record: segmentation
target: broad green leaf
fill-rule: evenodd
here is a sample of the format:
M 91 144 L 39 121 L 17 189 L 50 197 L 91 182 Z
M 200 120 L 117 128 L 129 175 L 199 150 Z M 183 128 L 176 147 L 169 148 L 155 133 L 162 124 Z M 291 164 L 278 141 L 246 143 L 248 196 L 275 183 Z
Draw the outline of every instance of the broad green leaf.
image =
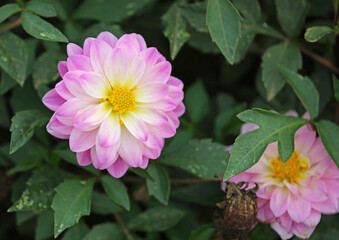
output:
M 33 84 L 35 89 L 40 89 L 41 85 L 45 85 L 54 81 L 58 79 L 59 78 L 58 67 L 58 62 L 64 58 L 64 56 L 57 51 L 49 50 L 40 55 L 34 64 L 32 78 L 33 76 Z
M 241 17 L 236 9 L 229 0 L 209 0 L 207 10 L 207 25 L 213 41 L 215 42 L 229 63 L 233 65 L 234 61 L 236 48 L 241 34 Z
M 25 9 L 33 12 L 41 16 L 46 17 L 53 17 L 57 15 L 55 8 L 52 2 L 48 0 L 31 0 L 25 5 Z
M 190 34 L 190 37 L 187 42 L 190 47 L 194 48 L 202 53 L 207 54 L 218 54 L 221 52 L 220 51 L 217 45 L 213 42 L 209 33 L 205 33 L 192 30 L 191 30 L 189 34 Z
M 38 158 L 31 158 L 23 159 L 6 173 L 9 174 L 13 174 L 19 172 L 24 172 L 32 169 L 40 165 L 41 165 L 42 162 L 40 157 L 36 157 Z
M 146 170 L 139 168 L 129 168 L 128 171 L 135 173 L 137 175 L 146 179 L 148 179 L 152 181 L 154 181 L 154 180 L 151 176 Z
M 156 207 L 147 210 L 144 212 L 138 215 L 128 223 L 128 228 L 138 231 L 155 232 L 160 231 L 164 231 L 174 226 L 184 217 L 185 213 L 184 211 L 175 208 L 169 207 Z
M 62 183 L 55 189 L 56 193 L 53 200 L 52 207 L 55 213 L 54 216 L 54 236 L 55 238 L 61 234 L 64 230 L 78 222 L 81 216 L 88 215 L 90 214 L 90 211 L 94 178 L 89 180 L 66 180 Z
M 298 48 L 294 45 L 286 42 L 280 44 L 272 46 L 266 50 L 262 57 L 262 64 L 261 66 L 263 71 L 262 74 L 262 80 L 264 84 L 267 91 L 267 100 L 270 101 L 275 97 L 278 92 L 282 89 L 286 82 L 284 77 L 279 70 L 279 65 L 287 68 L 293 71 L 296 71 L 301 68 L 302 64 L 302 57 L 300 52 Z
M 333 29 L 327 26 L 316 26 L 308 28 L 307 29 L 304 36 L 305 40 L 309 42 L 316 42 L 318 41 L 326 35 L 335 33 L 334 32 Z
M 201 226 L 193 231 L 192 232 L 189 238 L 189 240 L 209 240 L 211 238 L 215 231 L 215 229 L 210 226 L 212 225 L 201 225 Z
M 150 195 L 155 197 L 158 200 L 165 205 L 169 204 L 168 203 L 170 192 L 170 181 L 169 176 L 167 172 L 163 167 L 155 165 L 156 164 L 152 164 L 148 166 L 147 171 L 151 176 L 154 180 L 155 181 L 147 180 L 149 179 L 146 180 L 148 191 Z
M 287 116 L 261 109 L 253 109 L 251 110 L 247 110 L 239 114 L 238 117 L 242 121 L 256 124 L 260 126 L 260 128 L 253 131 L 248 132 L 237 137 L 231 151 L 229 160 L 226 169 L 224 177 L 225 181 L 233 176 L 242 172 L 253 166 L 259 159 L 265 150 L 268 144 L 273 142 L 278 141 L 278 148 L 279 154 L 283 162 L 286 162 L 292 154 L 294 150 L 294 134 L 300 127 L 308 123 L 308 120 L 300 118 Z
M 130 201 L 126 186 L 119 180 L 107 175 L 106 175 L 102 177 L 101 181 L 104 189 L 109 198 L 116 203 L 124 208 L 129 211 L 130 209 Z
M 64 36 L 62 32 L 49 23 L 44 20 L 38 16 L 32 13 L 28 12 L 23 12 L 21 16 L 22 18 L 22 24 L 25 31 L 29 34 L 36 38 L 44 40 L 62 42 L 68 42 L 68 39 Z
M 162 20 L 165 26 L 164 35 L 169 39 L 170 45 L 170 51 L 171 59 L 173 60 L 176 56 L 181 48 L 189 38 L 190 36 L 188 32 L 186 30 L 186 21 L 184 18 L 182 10 L 177 2 L 175 2 L 165 14 L 164 16 L 163 14 Z
M 62 237 L 62 240 L 83 240 L 83 238 L 89 231 L 90 230 L 84 221 L 85 220 L 80 219 L 80 221 L 76 224 L 69 228 Z
M 15 212 L 16 224 L 18 226 L 19 226 L 24 223 L 33 218 L 36 217 L 37 214 L 33 211 L 27 211 L 23 212 Z
M 10 130 L 12 134 L 11 133 L 10 150 L 10 154 L 14 153 L 16 151 L 21 147 L 33 136 L 34 132 L 34 128 L 38 126 L 42 126 L 48 122 L 49 118 L 49 117 L 46 113 L 39 110 L 27 110 L 25 111 L 21 111 L 16 113 L 12 120 L 12 122 Z
M 277 15 L 280 25 L 286 34 L 291 37 L 296 37 L 299 35 L 304 23 L 308 8 L 307 4 L 308 6 L 307 0 L 275 0 L 276 7 L 277 11 Z
M 10 3 L 12 4 L 6 4 L 0 7 L 0 23 L 2 22 L 12 15 L 16 13 L 21 11 L 21 9 L 19 5 L 15 3 Z
M 339 142 L 339 126 L 334 123 L 326 120 L 322 120 L 318 122 L 317 121 L 316 126 L 317 130 L 320 136 L 322 142 L 327 152 L 332 159 L 336 164 L 339 168 L 339 148 L 338 150 Z
M 5 71 L 1 71 L 1 75 L 0 90 L 0 95 L 2 95 L 4 94 L 18 84 L 17 83 L 11 76 L 9 76 Z
M 319 94 L 311 79 L 307 78 L 309 77 L 304 77 L 282 66 L 281 65 L 280 70 L 281 72 L 284 76 L 287 81 L 291 86 L 298 97 L 308 112 L 309 112 L 311 119 L 315 119 L 318 115 L 319 111 Z
M 100 21 L 105 22 L 118 22 L 123 19 L 129 17 L 133 15 L 140 9 L 144 7 L 148 4 L 152 2 L 152 0 L 126 0 L 122 1 L 118 0 L 85 0 L 76 11 L 74 15 L 74 19 L 91 19 Z
M 181 147 L 188 143 L 189 141 L 193 139 L 194 134 L 192 130 L 190 129 L 186 130 L 178 129 L 175 136 L 171 139 L 170 143 L 166 145 L 162 153 L 164 155 L 175 152 L 177 150 Z
M 229 156 L 225 150 L 225 146 L 217 143 L 213 143 L 210 139 L 205 139 L 201 140 L 193 140 L 184 145 L 180 148 L 173 152 L 162 156 L 158 161 L 164 164 L 177 167 L 185 170 L 201 178 L 211 178 L 216 176 L 222 174 L 226 166 L 227 161 Z
M 195 2 L 191 4 L 179 5 L 182 10 L 182 14 L 190 25 L 198 31 L 201 32 L 208 33 L 208 29 L 206 25 L 206 18 L 207 2 Z
M 83 239 L 84 240 L 124 240 L 125 238 L 124 234 L 121 228 L 121 227 L 116 224 L 111 223 L 107 222 L 108 223 L 104 223 L 96 225 L 87 233 Z
M 185 94 L 185 100 L 184 98 L 187 113 L 193 123 L 198 124 L 208 113 L 210 108 L 209 99 L 208 95 L 202 81 L 198 80 L 192 85 L 188 88 Z
M 93 195 L 91 211 L 97 214 L 106 215 L 108 215 L 113 213 L 122 211 L 122 208 L 116 204 L 104 194 L 98 192 L 94 192 Z
M 262 15 L 260 5 L 258 1 L 259 0 L 233 0 L 233 2 L 236 7 L 239 11 L 242 16 L 246 19 L 251 22 L 255 22 L 259 21 Z
M 339 100 L 339 81 L 334 74 L 332 78 L 333 80 L 334 95 L 336 99 L 338 102 Z
M 3 70 L 14 79 L 19 83 L 23 87 L 26 76 L 26 72 L 28 59 L 28 53 L 26 45 L 24 41 L 20 38 L 14 34 L 10 32 L 6 32 L 1 34 L 0 35 L 0 65 Z
M 50 239 L 52 236 L 53 238 L 53 228 L 54 222 L 53 215 L 53 211 L 42 211 L 38 217 L 36 226 L 35 231 L 35 235 L 34 239 L 37 240 L 41 240 Z
M 32 175 L 27 182 L 27 187 L 23 192 L 19 200 L 14 203 L 8 210 L 10 212 L 16 211 L 39 210 L 45 210 L 50 208 L 51 206 L 54 194 L 54 188 L 60 183 L 67 177 L 71 176 L 60 170 L 54 168 L 44 167 L 34 171 Z

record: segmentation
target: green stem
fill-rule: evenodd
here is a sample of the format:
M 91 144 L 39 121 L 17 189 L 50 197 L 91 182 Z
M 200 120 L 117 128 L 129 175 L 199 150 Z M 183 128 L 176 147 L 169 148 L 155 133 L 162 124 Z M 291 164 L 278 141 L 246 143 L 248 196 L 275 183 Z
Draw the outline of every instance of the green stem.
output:
M 21 18 L 19 18 L 11 22 L 7 25 L 0 29 L 0 33 L 7 31 L 20 25 L 21 25 Z

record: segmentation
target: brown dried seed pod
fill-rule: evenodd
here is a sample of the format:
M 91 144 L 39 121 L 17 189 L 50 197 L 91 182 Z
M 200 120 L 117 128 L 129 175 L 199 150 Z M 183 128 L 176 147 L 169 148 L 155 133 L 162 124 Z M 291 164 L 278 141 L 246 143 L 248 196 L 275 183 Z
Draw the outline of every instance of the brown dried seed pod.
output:
M 257 202 L 257 197 L 255 193 L 258 189 L 258 184 L 254 189 L 245 190 L 249 183 L 241 182 L 237 184 L 227 182 L 226 195 L 224 200 L 216 204 L 218 208 L 214 214 L 214 227 L 221 233 L 223 240 L 236 239 L 245 239 L 249 231 L 252 227 L 257 221 L 256 217 L 258 209 Z M 246 184 L 245 188 L 241 189 L 244 184 Z

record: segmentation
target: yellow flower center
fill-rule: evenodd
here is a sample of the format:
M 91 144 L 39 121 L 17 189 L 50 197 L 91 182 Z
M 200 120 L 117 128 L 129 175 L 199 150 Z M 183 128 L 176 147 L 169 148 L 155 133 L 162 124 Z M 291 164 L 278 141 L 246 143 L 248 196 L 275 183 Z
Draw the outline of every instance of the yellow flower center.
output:
M 273 166 L 274 172 L 271 176 L 276 179 L 280 182 L 286 179 L 289 183 L 293 184 L 297 183 L 298 180 L 306 179 L 308 178 L 305 172 L 309 167 L 309 160 L 306 158 L 300 157 L 297 152 L 294 151 L 294 152 L 290 158 L 287 162 L 283 163 L 279 155 L 276 159 L 272 159 L 270 163 Z
M 135 104 L 135 100 L 133 95 L 133 91 L 137 89 L 137 87 L 133 87 L 130 91 L 125 88 L 117 87 L 113 87 L 113 89 L 111 95 L 107 98 L 102 98 L 100 102 L 108 101 L 111 103 L 114 110 L 121 114 L 125 113 L 128 110 L 132 110 L 132 109 Z

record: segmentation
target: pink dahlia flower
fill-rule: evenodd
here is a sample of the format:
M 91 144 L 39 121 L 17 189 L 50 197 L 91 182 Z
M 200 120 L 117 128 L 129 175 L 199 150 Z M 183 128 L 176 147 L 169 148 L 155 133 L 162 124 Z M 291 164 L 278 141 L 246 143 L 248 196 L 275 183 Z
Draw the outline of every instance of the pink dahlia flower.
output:
M 47 126 L 47 131 L 53 136 L 63 139 L 69 139 L 70 149 L 76 153 L 78 163 L 82 166 L 91 164 L 98 169 L 107 169 L 112 176 L 117 178 L 123 176 L 129 167 L 137 167 L 146 168 L 149 160 L 158 158 L 164 145 L 164 138 L 168 138 L 174 135 L 179 124 L 178 118 L 184 113 L 185 109 L 183 102 L 183 83 L 171 75 L 171 65 L 155 48 L 147 47 L 143 37 L 137 34 L 125 34 L 119 39 L 109 32 L 102 32 L 95 38 L 86 38 L 83 48 L 71 43 L 67 45 L 68 60 L 59 62 L 58 67 L 62 80 L 43 97 L 43 102 L 47 107 L 55 112 Z
M 339 172 L 337 167 L 328 155 L 320 139 L 311 125 L 305 125 L 296 132 L 295 137 L 295 150 L 293 154 L 287 162 L 283 163 L 278 153 L 277 142 L 269 144 L 259 161 L 251 168 L 231 178 L 232 182 L 246 181 L 250 183 L 249 187 L 253 187 L 255 182 L 259 184 L 258 199 L 258 210 L 257 219 L 264 223 L 270 223 L 271 227 L 279 234 L 282 239 L 289 239 L 294 235 L 304 239 L 310 237 L 316 226 L 319 222 L 322 214 L 333 214 L 339 212 Z M 242 133 L 259 128 L 257 125 L 247 123 L 242 126 Z M 286 115 L 296 115 L 296 113 L 290 112 Z

